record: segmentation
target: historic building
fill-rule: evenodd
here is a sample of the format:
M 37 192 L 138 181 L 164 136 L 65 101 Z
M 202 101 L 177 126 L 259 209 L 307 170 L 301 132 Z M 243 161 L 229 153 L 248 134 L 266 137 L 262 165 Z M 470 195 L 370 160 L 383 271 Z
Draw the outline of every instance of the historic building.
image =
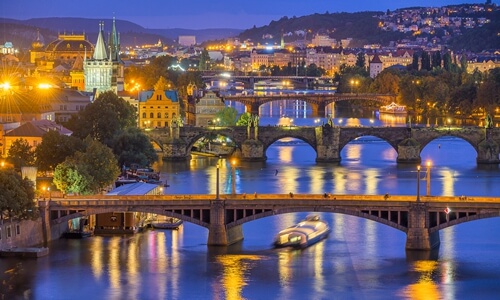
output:
M 116 30 L 115 19 L 113 19 L 112 30 L 107 45 L 104 39 L 104 24 L 102 21 L 99 25 L 99 33 L 92 58 L 88 59 L 85 57 L 83 64 L 85 87 L 85 91 L 90 92 L 95 91 L 98 93 L 112 90 L 115 94 L 123 90 L 124 86 L 124 66 L 119 56 L 120 48 L 120 43 L 118 34 Z
M 173 90 L 166 90 L 167 84 L 165 78 L 161 77 L 155 85 L 153 91 L 144 91 L 140 92 L 139 97 L 138 113 L 139 117 L 138 124 L 141 129 L 147 129 L 163 127 L 169 127 L 175 124 L 180 125 L 183 121 L 180 115 L 180 100 L 177 91 Z
M 217 125 L 216 114 L 225 108 L 225 104 L 221 98 L 217 96 L 217 94 L 211 91 L 209 91 L 200 98 L 196 104 L 196 126 L 202 126 Z

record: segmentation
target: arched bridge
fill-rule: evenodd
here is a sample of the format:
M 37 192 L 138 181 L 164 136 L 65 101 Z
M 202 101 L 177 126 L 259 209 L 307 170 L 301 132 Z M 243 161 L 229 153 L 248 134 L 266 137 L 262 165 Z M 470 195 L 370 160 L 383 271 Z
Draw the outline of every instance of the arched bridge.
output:
M 311 105 L 313 115 L 322 117 L 325 116 L 326 106 L 331 103 L 342 101 L 357 100 L 374 101 L 383 104 L 388 104 L 396 101 L 396 96 L 391 94 L 360 94 L 348 93 L 342 94 L 331 91 L 310 90 L 298 91 L 283 91 L 278 90 L 264 93 L 258 93 L 251 95 L 243 95 L 241 94 L 235 95 L 220 93 L 220 96 L 225 100 L 229 100 L 239 102 L 245 105 L 246 111 L 255 114 L 259 114 L 259 107 L 266 103 L 279 100 L 301 100 Z
M 452 136 L 461 138 L 468 142 L 477 152 L 477 162 L 481 164 L 495 164 L 499 163 L 500 128 L 487 129 L 478 127 L 449 127 L 445 126 L 433 128 L 429 127 L 419 128 L 395 127 L 333 127 L 327 125 L 317 127 L 271 126 L 245 127 L 241 126 L 227 127 L 196 127 L 162 128 L 149 131 L 148 135 L 162 150 L 162 156 L 164 160 L 189 160 L 191 153 L 191 148 L 197 140 L 204 136 L 222 135 L 230 138 L 241 152 L 241 160 L 248 161 L 266 161 L 266 149 L 279 139 L 290 137 L 299 139 L 309 144 L 316 152 L 316 162 L 339 162 L 342 149 L 350 142 L 362 136 L 372 136 L 382 139 L 392 146 L 398 154 L 397 163 L 417 163 L 421 161 L 420 153 L 427 144 L 438 138 L 446 136 Z
M 208 228 L 208 245 L 228 245 L 243 239 L 242 224 L 258 219 L 280 214 L 295 212 L 321 212 L 340 213 L 368 219 L 390 226 L 407 234 L 406 248 L 424 250 L 431 249 L 439 244 L 439 230 L 451 226 L 480 219 L 500 216 L 500 198 L 482 197 L 449 197 L 421 196 L 417 202 L 415 196 L 401 195 L 319 195 L 309 194 L 271 194 L 241 195 L 223 195 L 219 197 L 212 195 L 156 195 L 134 196 L 106 196 L 102 195 L 86 196 L 73 196 L 41 202 L 40 206 L 44 213 L 44 219 L 51 227 L 78 217 L 109 212 L 143 212 L 174 217 Z

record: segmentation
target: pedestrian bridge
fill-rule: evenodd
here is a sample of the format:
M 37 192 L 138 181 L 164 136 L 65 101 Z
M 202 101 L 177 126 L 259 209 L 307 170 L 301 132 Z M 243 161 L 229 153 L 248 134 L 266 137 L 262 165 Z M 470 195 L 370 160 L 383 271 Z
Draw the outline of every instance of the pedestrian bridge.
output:
M 258 219 L 280 214 L 298 212 L 325 212 L 345 214 L 372 220 L 390 226 L 407 234 L 406 249 L 428 250 L 440 244 L 439 230 L 462 223 L 480 219 L 500 216 L 500 197 L 472 197 L 420 196 L 420 201 L 416 201 L 416 197 L 407 195 L 350 195 L 308 194 L 256 194 L 220 195 L 178 195 L 110 196 L 104 195 L 82 196 L 68 196 L 64 198 L 53 198 L 48 201 L 40 201 L 40 207 L 44 214 L 44 220 L 47 230 L 46 234 L 50 234 L 50 227 L 65 223 L 74 218 L 109 212 L 144 212 L 173 217 L 208 228 L 208 245 L 228 245 L 243 239 L 242 224 Z

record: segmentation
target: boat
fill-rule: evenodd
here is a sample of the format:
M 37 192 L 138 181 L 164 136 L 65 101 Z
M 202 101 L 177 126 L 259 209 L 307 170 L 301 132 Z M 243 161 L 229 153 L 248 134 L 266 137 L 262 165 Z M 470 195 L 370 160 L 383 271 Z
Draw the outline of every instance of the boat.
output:
M 183 221 L 179 219 L 175 218 L 168 218 L 165 220 L 158 221 L 160 220 L 158 220 L 151 223 L 151 226 L 156 229 L 170 229 L 177 230 L 183 223 Z
M 402 105 L 399 105 L 393 102 L 390 104 L 385 106 L 381 106 L 379 109 L 380 114 L 381 113 L 398 114 L 407 114 L 406 106 Z
M 314 244 L 323 239 L 327 238 L 330 232 L 330 228 L 327 222 L 320 220 L 320 217 L 316 215 L 312 215 L 295 225 L 280 231 L 277 235 L 274 242 L 274 247 L 282 247 L 305 248 Z

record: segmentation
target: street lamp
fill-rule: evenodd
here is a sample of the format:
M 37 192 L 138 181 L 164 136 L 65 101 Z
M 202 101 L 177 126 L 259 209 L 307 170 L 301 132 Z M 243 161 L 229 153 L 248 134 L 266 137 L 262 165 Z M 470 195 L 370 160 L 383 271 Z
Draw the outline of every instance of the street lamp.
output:
M 351 87 L 351 94 L 353 90 L 353 86 L 356 86 L 360 83 L 358 82 L 360 81 L 356 80 L 351 79 L 350 83 Z
M 449 132 L 450 131 L 451 123 L 451 119 L 449 118 L 447 119 L 448 127 Z
M 220 165 L 219 167 L 219 162 L 217 162 L 216 169 L 216 200 L 219 200 L 219 169 Z
M 420 202 L 420 170 L 421 170 L 420 166 L 421 165 L 417 166 L 417 200 L 415 201 Z
M 427 161 L 426 166 L 427 166 L 426 173 L 426 195 L 429 196 L 430 196 L 430 174 L 431 162 L 429 161 Z
M 236 193 L 236 180 L 235 175 L 236 163 L 236 159 L 232 159 L 231 161 L 231 165 L 232 177 L 231 176 L 232 182 L 232 195 L 235 195 Z

